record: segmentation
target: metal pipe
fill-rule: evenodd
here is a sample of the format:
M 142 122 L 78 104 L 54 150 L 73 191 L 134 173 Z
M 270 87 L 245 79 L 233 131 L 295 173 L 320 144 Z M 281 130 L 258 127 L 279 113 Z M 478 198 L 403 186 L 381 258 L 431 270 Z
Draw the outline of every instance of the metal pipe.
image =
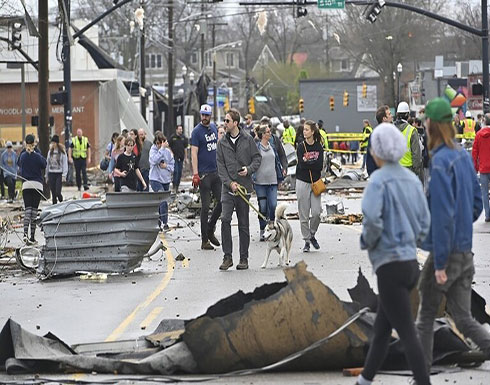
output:
M 489 81 L 489 67 L 488 36 L 488 21 L 487 0 L 481 0 L 482 18 L 482 66 L 483 71 L 482 75 L 483 91 L 483 114 L 490 112 L 489 88 L 490 86 Z
M 69 34 L 70 32 L 67 27 L 70 25 L 70 0 L 64 0 L 66 12 L 66 19 L 63 25 L 63 53 L 62 57 L 63 63 L 64 98 L 64 103 L 65 143 L 65 147 L 69 149 L 69 141 L 72 134 L 72 101 L 71 78 L 71 50 Z

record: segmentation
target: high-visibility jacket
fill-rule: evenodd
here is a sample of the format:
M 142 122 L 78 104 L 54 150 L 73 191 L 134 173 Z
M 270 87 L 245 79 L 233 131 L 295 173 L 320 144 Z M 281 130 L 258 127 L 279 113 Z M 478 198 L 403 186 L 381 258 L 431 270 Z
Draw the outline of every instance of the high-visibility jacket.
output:
M 294 146 L 296 135 L 296 131 L 293 126 L 290 125 L 290 126 L 285 129 L 282 136 L 282 140 L 284 144 L 289 143 L 293 145 Z
M 322 137 L 323 141 L 323 145 L 324 151 L 328 151 L 329 147 L 327 134 L 325 130 L 322 127 L 319 131 Z
M 364 138 L 361 142 L 360 145 L 361 150 L 365 150 L 367 148 L 369 139 L 370 136 L 373 131 L 373 129 L 371 126 L 367 126 L 363 128 L 363 132 Z
M 412 159 L 411 142 L 411 137 L 416 129 L 412 125 L 408 124 L 402 132 L 406 139 L 407 145 L 407 150 L 403 157 L 401 158 L 399 162 L 401 166 L 408 167 L 412 167 L 413 163 Z
M 476 125 L 473 119 L 469 118 L 467 119 L 466 119 L 464 123 L 463 136 L 464 139 L 474 139 L 475 137 L 475 125 Z
M 83 158 L 83 159 L 87 158 L 88 141 L 87 137 L 82 136 L 81 141 L 77 136 L 73 138 L 72 142 L 74 147 L 73 148 L 73 155 L 72 153 L 73 158 Z

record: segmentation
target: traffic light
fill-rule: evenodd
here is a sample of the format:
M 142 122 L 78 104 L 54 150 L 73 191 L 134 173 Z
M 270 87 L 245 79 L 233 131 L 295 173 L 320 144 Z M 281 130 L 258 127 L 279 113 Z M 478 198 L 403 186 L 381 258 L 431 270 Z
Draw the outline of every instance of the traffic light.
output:
M 377 19 L 377 18 L 380 13 L 386 2 L 385 0 L 379 0 L 375 3 L 370 5 L 367 9 L 367 14 L 366 19 L 372 23 L 374 23 Z
M 255 102 L 254 97 L 251 97 L 248 101 L 248 110 L 250 114 L 255 114 Z
M 349 104 L 349 93 L 346 91 L 344 91 L 343 98 L 343 103 L 344 107 L 347 107 Z
M 331 96 L 330 99 L 330 110 L 333 111 L 335 107 L 335 101 L 333 96 Z
M 307 9 L 304 7 L 299 6 L 302 5 L 306 5 L 306 0 L 297 0 L 297 5 L 298 5 L 296 9 L 296 17 L 298 18 L 302 17 L 307 16 Z
M 224 109 L 225 113 L 230 110 L 229 98 L 227 96 L 224 101 Z
M 304 101 L 301 97 L 299 100 L 299 113 L 303 113 L 304 111 Z
M 14 22 L 11 27 L 12 27 L 11 34 L 11 49 L 13 50 L 20 49 L 21 45 L 22 35 L 21 36 L 22 24 L 19 22 Z
M 362 98 L 367 98 L 367 84 L 365 83 L 363 83 L 362 88 Z

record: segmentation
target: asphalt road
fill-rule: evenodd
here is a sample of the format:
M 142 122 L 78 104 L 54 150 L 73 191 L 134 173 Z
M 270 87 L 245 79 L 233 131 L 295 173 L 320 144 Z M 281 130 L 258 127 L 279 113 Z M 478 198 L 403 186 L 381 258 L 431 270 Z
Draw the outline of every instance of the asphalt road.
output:
M 259 229 L 256 215 L 250 213 L 251 237 L 249 271 L 236 271 L 235 266 L 225 273 L 218 270 L 222 257 L 222 250 L 200 251 L 199 220 L 185 220 L 175 215 L 170 215 L 170 226 L 185 226 L 173 229 L 162 237 L 169 248 L 165 255 L 161 252 L 142 264 L 136 272 L 125 275 L 110 275 L 103 281 L 82 280 L 78 277 L 40 281 L 35 276 L 19 271 L 3 271 L 0 275 L 0 326 L 11 317 L 29 331 L 42 335 L 50 331 L 69 344 L 133 339 L 152 331 L 163 318 L 191 319 L 204 313 L 208 307 L 224 297 L 241 290 L 248 292 L 265 283 L 284 281 L 283 271 L 277 267 L 277 255 L 272 255 L 267 269 L 260 268 L 264 258 L 266 245 L 258 241 Z M 294 235 L 291 259 L 293 265 L 303 259 L 312 273 L 326 284 L 343 300 L 349 300 L 347 289 L 355 286 L 359 266 L 375 288 L 375 282 L 366 253 L 359 249 L 360 224 L 350 226 L 321 224 L 318 235 L 321 250 L 303 253 L 298 220 L 290 220 Z M 288 373 L 257 375 L 248 377 L 216 380 L 207 383 L 262 384 L 353 384 L 355 379 L 342 377 L 341 373 Z M 476 265 L 475 289 L 485 298 L 490 299 L 490 255 L 487 250 L 490 239 L 490 224 L 484 224 L 483 215 L 475 225 L 474 248 Z M 489 384 L 490 365 L 486 364 L 476 369 L 433 375 L 433 384 Z M 407 377 L 381 375 L 376 378 L 378 384 L 406 384 Z M 360 213 L 360 198 L 348 199 L 343 197 L 348 212 Z M 232 229 L 234 248 L 234 264 L 238 263 L 238 231 L 235 217 Z M 287 212 L 297 212 L 296 204 L 293 200 L 289 204 Z M 186 257 L 184 261 L 174 260 L 180 252 Z M 1 376 L 0 382 L 14 378 Z M 325 194 L 324 202 L 332 198 Z

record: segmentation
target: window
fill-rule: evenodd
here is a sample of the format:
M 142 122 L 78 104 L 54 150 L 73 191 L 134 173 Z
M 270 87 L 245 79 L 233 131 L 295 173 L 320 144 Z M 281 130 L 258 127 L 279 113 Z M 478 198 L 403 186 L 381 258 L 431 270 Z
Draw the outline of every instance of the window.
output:
M 145 56 L 145 68 L 149 68 L 149 56 L 147 53 Z
M 212 67 L 211 53 L 210 52 L 206 52 L 205 55 L 205 63 L 206 67 Z
M 348 59 L 342 59 L 341 62 L 341 71 L 346 71 L 350 68 L 348 68 L 349 62 L 348 64 Z
M 145 68 L 162 68 L 162 55 L 160 54 L 149 54 L 145 55 Z
M 198 54 L 196 52 L 192 52 L 190 58 L 191 65 L 192 64 L 197 64 L 198 62 Z
M 234 67 L 234 56 L 235 56 L 233 52 L 227 52 L 226 55 L 226 66 L 229 67 Z
M 162 68 L 162 56 L 163 55 L 159 54 L 157 56 L 157 68 Z
M 151 56 L 151 68 L 155 68 L 156 66 L 156 57 L 153 53 Z

